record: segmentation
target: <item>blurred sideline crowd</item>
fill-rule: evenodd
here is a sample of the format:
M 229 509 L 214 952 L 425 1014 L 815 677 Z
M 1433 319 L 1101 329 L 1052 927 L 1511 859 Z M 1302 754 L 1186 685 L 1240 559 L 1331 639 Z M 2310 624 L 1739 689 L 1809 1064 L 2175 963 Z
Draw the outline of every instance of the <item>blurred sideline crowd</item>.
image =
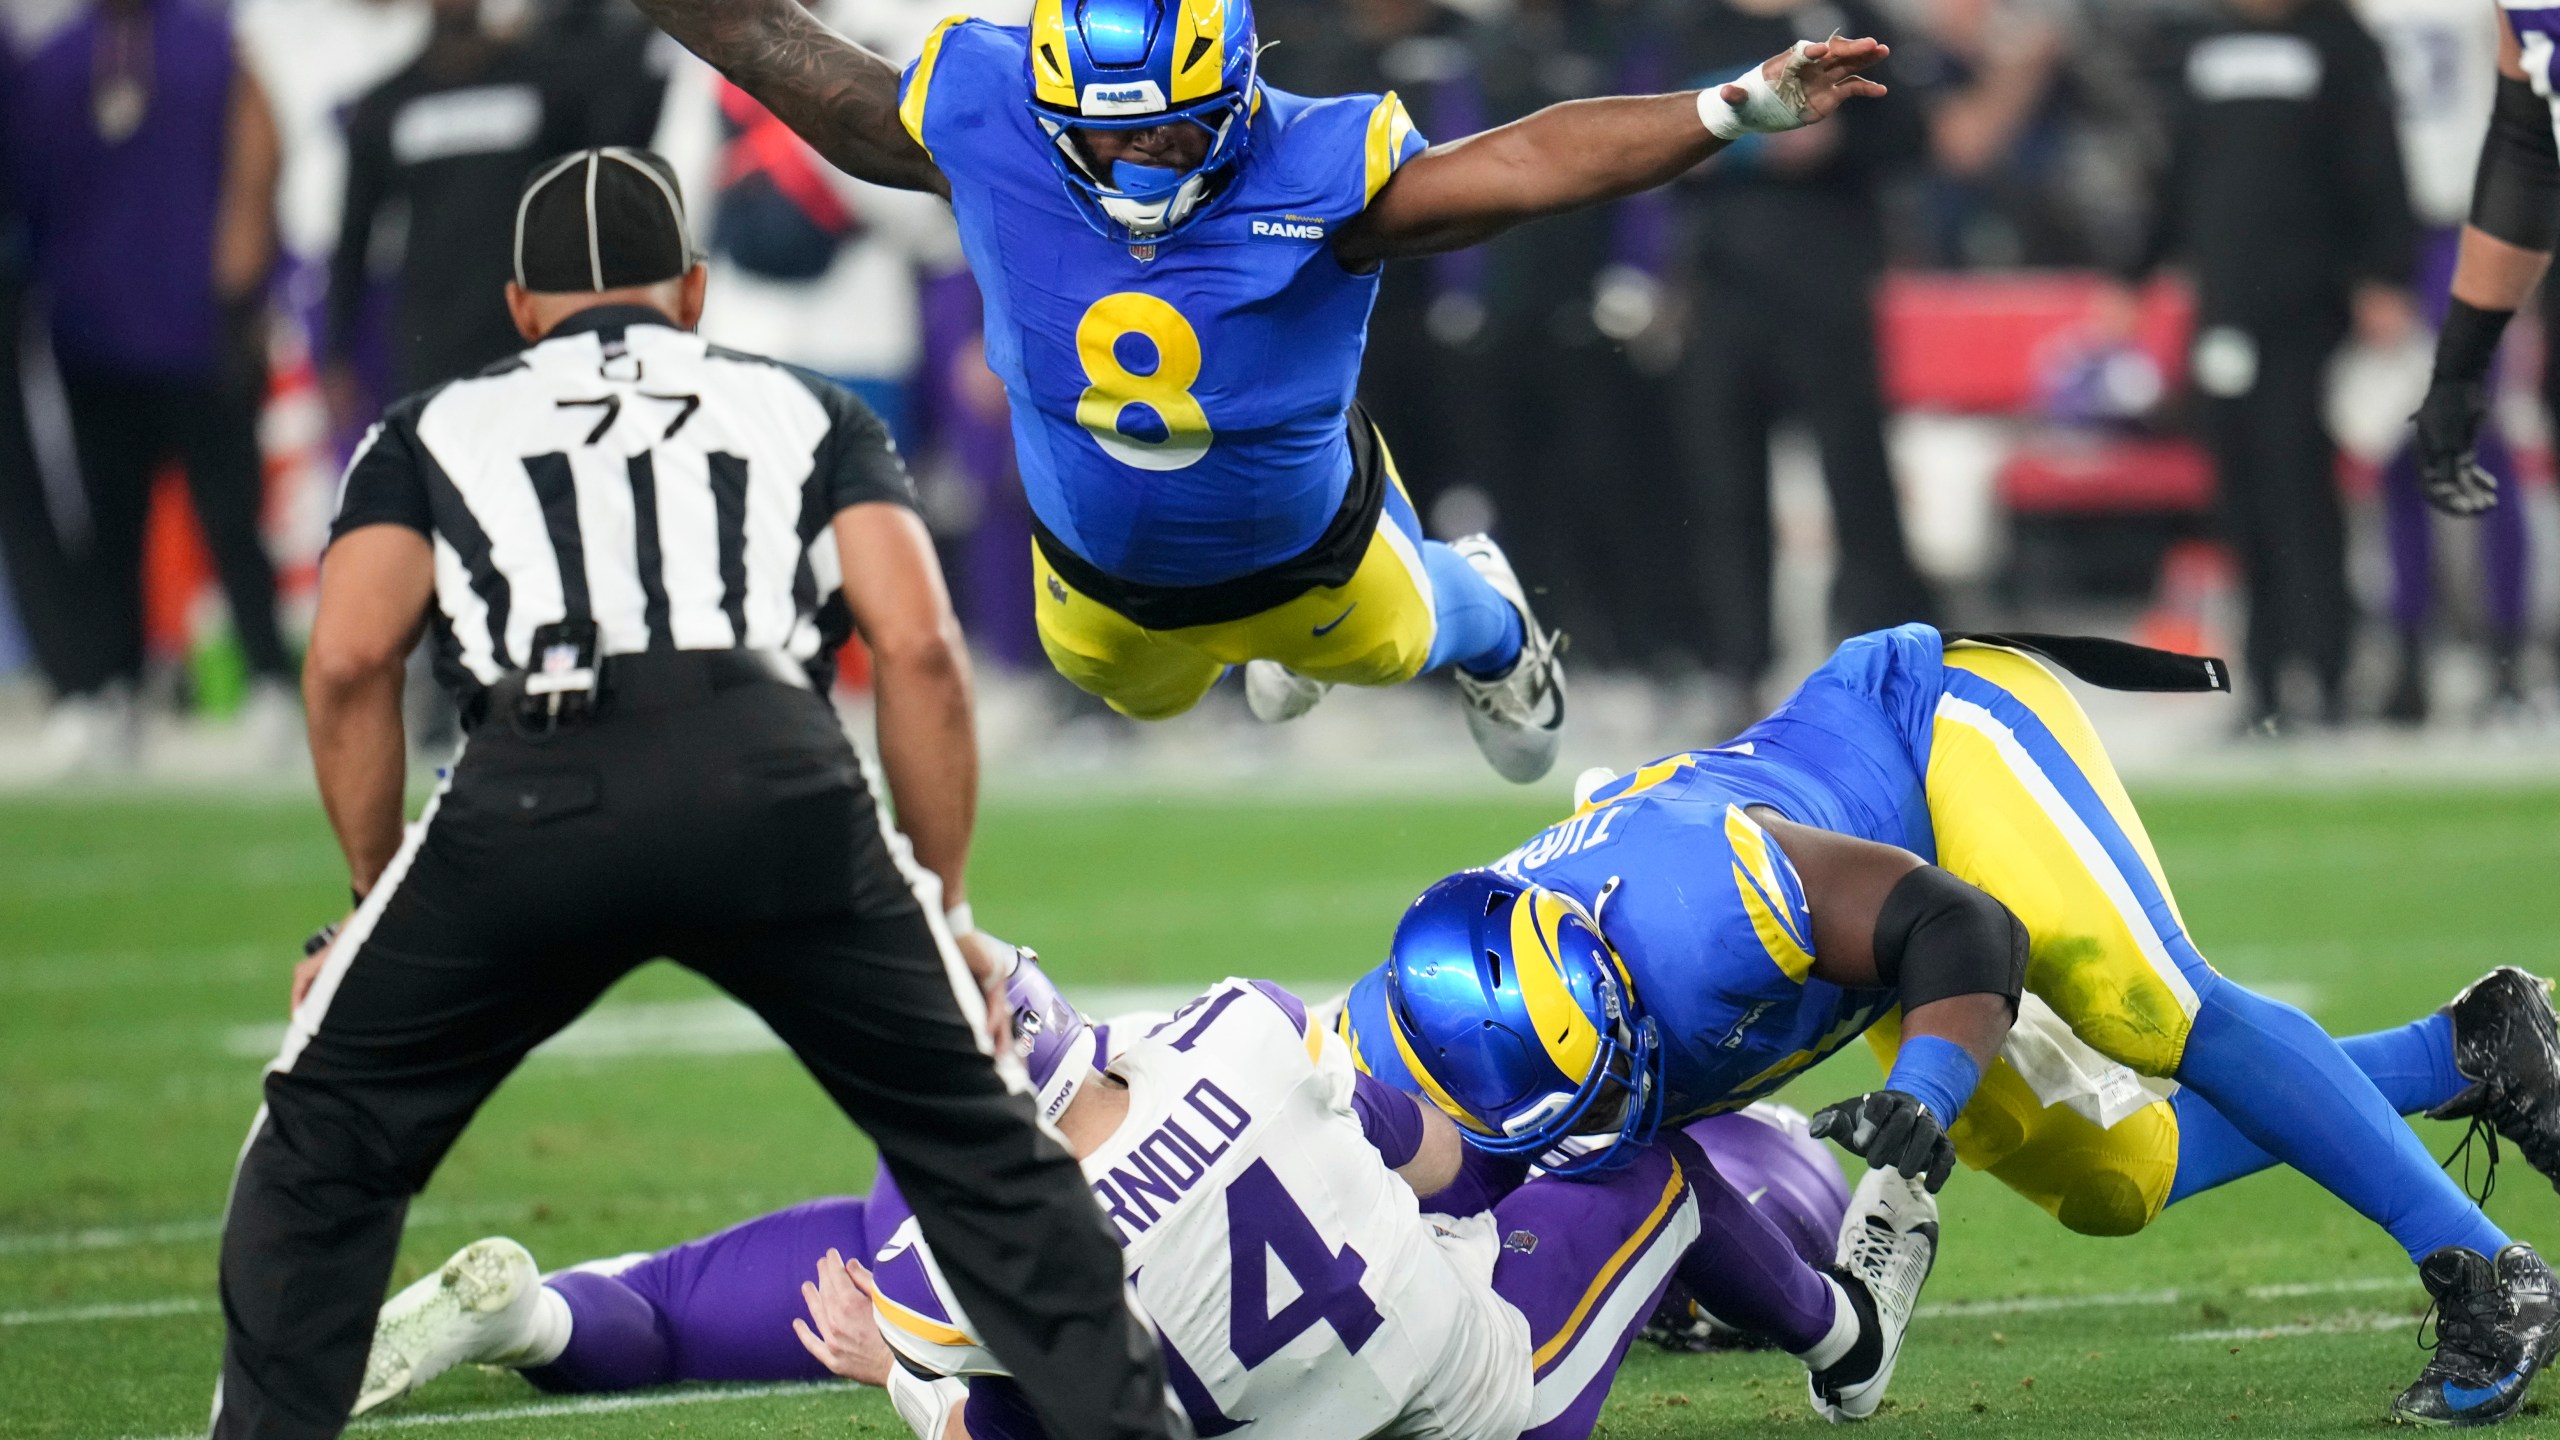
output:
M 1532 227 L 1484 248 L 1388 269 L 1372 330 L 1363 392 L 1434 532 L 1496 531 L 1589 672 L 1637 676 L 1742 717 L 1836 636 L 1898 622 L 2108 630 L 2239 659 L 2249 728 L 2543 722 L 2553 670 L 2539 604 L 2551 586 L 2547 327 L 2517 326 L 2487 458 L 2511 499 L 2479 522 L 2432 521 L 2399 444 L 2419 394 L 2489 104 L 2497 21 L 2485 0 L 1259 0 L 1265 80 L 1295 91 L 1397 90 L 1426 137 L 1453 138 L 1575 96 L 1695 86 L 1832 31 L 1885 37 L 1889 94 L 1808 131 L 1744 141 L 1665 193 Z M 979 360 L 977 300 L 942 203 L 838 175 L 752 101 L 609 0 L 0 0 L 0 669 L 40 678 L 51 703 L 35 744 L 64 768 L 131 765 L 147 713 L 230 717 L 281 755 L 297 737 L 294 653 L 342 461 L 387 400 L 498 361 L 519 347 L 500 300 L 513 197 L 536 161 L 590 143 L 651 146 L 675 161 L 714 277 L 706 334 L 835 377 L 886 417 L 908 455 L 982 661 L 1043 676 L 1027 606 L 1029 547 L 1000 388 Z M 816 0 L 827 22 L 886 55 L 911 57 L 950 0 Z

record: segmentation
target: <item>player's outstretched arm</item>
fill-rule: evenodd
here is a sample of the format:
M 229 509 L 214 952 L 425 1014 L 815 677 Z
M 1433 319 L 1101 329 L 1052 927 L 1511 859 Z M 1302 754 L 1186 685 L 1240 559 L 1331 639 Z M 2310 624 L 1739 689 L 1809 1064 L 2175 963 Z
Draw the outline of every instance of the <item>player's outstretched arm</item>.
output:
M 1633 195 L 1671 181 L 1744 133 L 1791 129 L 1821 121 L 1852 97 L 1884 94 L 1884 87 L 1861 75 L 1890 53 L 1875 39 L 1835 39 L 1798 45 L 1703 99 L 1700 92 L 1573 101 L 1554 105 L 1496 129 L 1433 147 L 1402 166 L 1366 210 L 1339 230 L 1334 244 L 1342 262 L 1356 270 L 1392 258 L 1443 252 L 1476 244 L 1527 221 Z
M 829 30 L 795 0 L 633 0 L 642 13 L 766 107 L 836 167 L 857 178 L 890 187 L 948 194 L 948 186 L 930 158 L 898 118 L 900 69 L 890 61 Z

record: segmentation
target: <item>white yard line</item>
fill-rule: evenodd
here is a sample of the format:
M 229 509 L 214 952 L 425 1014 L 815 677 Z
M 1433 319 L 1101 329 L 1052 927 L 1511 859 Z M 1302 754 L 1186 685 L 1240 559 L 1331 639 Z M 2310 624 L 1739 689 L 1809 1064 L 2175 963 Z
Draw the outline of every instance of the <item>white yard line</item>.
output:
M 0 1232 L 0 1255 L 53 1254 L 199 1241 L 218 1237 L 222 1227 L 219 1216 L 127 1226 L 99 1226 L 57 1231 Z M 449 1205 L 430 1203 L 411 1206 L 407 1216 L 408 1226 L 502 1224 L 534 1218 L 552 1208 L 546 1201 L 528 1200 Z M 651 1214 L 700 1212 L 725 1213 L 775 1208 L 791 1201 L 773 1194 L 742 1194 L 656 1197 L 610 1201 L 610 1209 Z
M 2170 1337 L 2177 1342 L 2233 1342 L 2334 1334 L 2358 1334 L 2398 1330 L 2412 1325 L 2411 1317 L 2405 1314 L 2362 1311 L 2350 1311 L 2323 1320 L 2266 1327 L 2236 1327 L 2183 1332 Z
M 2162 1289 L 2065 1295 L 2024 1296 L 1995 1300 L 1940 1302 L 1918 1306 L 1915 1318 L 1960 1318 L 2107 1308 L 2162 1307 L 2230 1298 L 2235 1292 L 2225 1289 Z M 2370 1277 L 2245 1287 L 2235 1293 L 2248 1300 L 2274 1300 L 2416 1288 L 2416 1277 L 2412 1276 Z
M 689 1389 L 637 1395 L 595 1397 L 480 1410 L 391 1416 L 357 1421 L 347 1427 L 349 1433 L 455 1426 L 534 1419 L 587 1416 L 637 1410 L 716 1403 L 856 1388 L 834 1383 L 793 1382 L 720 1389 Z M 149 1440 L 202 1440 L 202 1429 L 157 1437 Z
M 0 1327 L 9 1327 L 151 1318 L 206 1313 L 216 1308 L 212 1297 L 174 1298 L 153 1301 L 0 1312 Z

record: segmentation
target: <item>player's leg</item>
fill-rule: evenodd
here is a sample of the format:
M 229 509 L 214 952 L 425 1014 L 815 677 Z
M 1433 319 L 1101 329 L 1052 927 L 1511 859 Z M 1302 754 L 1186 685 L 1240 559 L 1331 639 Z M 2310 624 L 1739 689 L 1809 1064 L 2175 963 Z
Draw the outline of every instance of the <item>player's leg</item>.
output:
M 547 948 L 540 926 L 584 878 L 553 864 L 524 864 L 521 847 L 498 842 L 520 829 L 511 812 L 536 780 L 506 782 L 503 796 L 487 795 L 467 769 L 413 826 L 401 850 L 337 939 L 265 1079 L 265 1099 L 235 1176 L 220 1253 L 220 1287 L 229 1330 L 213 1427 L 215 1437 L 334 1437 L 362 1392 L 405 1390 L 401 1366 L 433 1363 L 433 1345 L 376 1351 L 389 1369 L 373 1374 L 368 1353 L 407 1207 L 482 1101 L 533 1047 L 565 1025 L 639 958 L 600 940 L 563 954 Z M 495 1250 L 453 1270 L 436 1310 L 520 1321 L 535 1342 L 532 1266 Z M 550 823 L 564 857 L 604 846 L 597 829 L 571 816 Z M 602 880 L 587 897 L 608 907 L 621 898 Z M 515 864 L 478 863 L 503 851 Z
M 2560 1317 L 2549 1272 L 2529 1247 L 2508 1248 L 2508 1239 L 2444 1173 L 2378 1090 L 2308 1016 L 2219 976 L 2189 942 L 2147 838 L 2084 715 L 2053 675 L 2021 654 L 1984 646 L 1949 648 L 1926 781 L 1942 866 L 2007 902 L 2031 937 L 2027 984 L 2098 1051 L 2143 1073 L 2173 1077 L 2196 1091 L 2253 1142 L 2322 1185 L 2391 1233 L 2416 1262 L 2441 1308 L 2462 1317 L 2428 1371 L 2470 1371 L 2508 1354 L 2505 1384 L 2480 1391 L 2453 1386 L 2441 1401 L 2474 1420 L 2510 1409 L 2546 1357 Z M 2403 1396 L 2403 1407 L 2419 1403 L 2432 1379 Z
M 229 394 L 217 387 L 184 393 L 172 401 L 174 437 L 187 472 L 190 491 L 231 612 L 235 635 L 255 679 L 289 684 L 295 669 L 278 629 L 276 572 L 264 546 L 261 523 L 265 492 L 263 460 L 259 445 L 257 398 Z
M 1373 435 L 1367 445 L 1354 446 L 1359 463 L 1378 468 L 1371 482 L 1385 486 L 1380 516 L 1354 577 L 1341 587 L 1321 587 L 1244 621 L 1181 633 L 1223 660 L 1247 664 L 1248 697 L 1258 717 L 1274 723 L 1311 710 L 1330 685 L 1391 686 L 1448 666 L 1467 703 L 1471 735 L 1498 772 L 1522 784 L 1543 776 L 1553 763 L 1564 714 L 1564 686 L 1554 637 L 1541 627 L 1507 558 L 1489 535 L 1445 543 L 1427 539 L 1382 438 Z
M 1529 1321 L 1534 1378 L 1531 1421 L 1521 1440 L 1577 1440 L 1591 1433 L 1626 1349 L 1646 1322 L 1675 1271 L 1701 1235 L 1701 1214 L 1687 1171 L 1713 1172 L 1692 1145 L 1686 1162 L 1667 1145 L 1656 1145 L 1632 1164 L 1597 1180 L 1534 1179 L 1497 1203 L 1493 1215 L 1504 1242 L 1491 1279 L 1495 1291 Z
M 1016 1066 L 1010 1083 L 986 1048 L 984 1000 L 938 919 L 912 904 L 880 914 L 826 914 L 775 921 L 761 931 L 678 953 L 757 1012 L 873 1141 L 908 1201 L 956 1296 L 997 1355 L 1039 1405 L 1049 1432 L 1060 1440 L 1161 1433 L 1163 1382 L 1157 1347 L 1124 1303 L 1120 1253 L 1073 1159 L 1039 1127 Z
M 1102 603 L 1075 590 L 1047 561 L 1034 543 L 1032 564 L 1036 628 L 1043 648 L 1059 674 L 1123 714 L 1138 720 L 1167 719 L 1191 710 L 1223 674 L 1227 663 L 1205 654 L 1176 634 L 1147 630 Z
M 871 1201 L 857 1195 L 807 1201 L 631 1262 L 580 1266 L 548 1276 L 542 1284 L 563 1301 L 570 1322 L 566 1344 L 549 1364 L 524 1370 L 526 1378 L 544 1391 L 586 1393 L 684 1381 L 818 1381 L 829 1375 L 796 1339 L 791 1322 L 807 1315 L 800 1291 L 830 1248 L 864 1263 L 889 1230 L 874 1228 Z M 902 1217 L 903 1208 L 884 1179 L 881 1190 Z

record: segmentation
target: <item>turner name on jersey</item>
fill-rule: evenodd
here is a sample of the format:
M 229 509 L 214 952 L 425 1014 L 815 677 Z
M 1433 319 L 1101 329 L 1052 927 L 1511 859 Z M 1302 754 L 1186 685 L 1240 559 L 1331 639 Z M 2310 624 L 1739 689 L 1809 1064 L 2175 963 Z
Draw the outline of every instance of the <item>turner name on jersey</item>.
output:
M 1081 1163 L 1123 1246 L 1133 1298 L 1158 1331 L 1174 1393 L 1193 1431 L 1213 1435 L 1250 1423 L 1265 1440 L 1423 1434 L 1507 1440 L 1527 1424 L 1531 1379 L 1527 1322 L 1489 1288 L 1495 1248 L 1489 1225 L 1431 1220 L 1365 1136 L 1353 1104 L 1355 1070 L 1347 1048 L 1278 985 L 1229 979 L 1122 1052 L 1111 1067 L 1128 1085 L 1130 1114 L 1114 1135 Z M 1005 1373 L 974 1332 L 911 1221 L 890 1238 L 875 1267 L 883 1334 L 909 1363 L 942 1375 L 985 1376 Z

